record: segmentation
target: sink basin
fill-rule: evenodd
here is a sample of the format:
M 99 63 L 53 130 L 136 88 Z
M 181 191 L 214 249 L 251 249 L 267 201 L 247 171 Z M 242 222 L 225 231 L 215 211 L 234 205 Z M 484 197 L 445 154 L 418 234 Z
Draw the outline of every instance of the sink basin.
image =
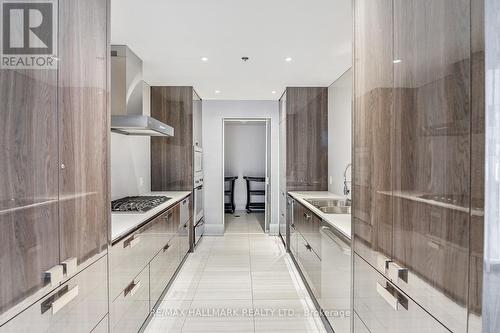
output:
M 351 212 L 351 207 L 349 206 L 328 206 L 326 207 L 319 207 L 318 209 L 324 213 L 329 214 L 350 214 Z
M 351 208 L 352 202 L 348 199 L 342 199 L 320 198 L 315 198 L 313 199 L 304 199 L 306 201 L 314 206 L 324 213 L 329 214 L 351 214 Z

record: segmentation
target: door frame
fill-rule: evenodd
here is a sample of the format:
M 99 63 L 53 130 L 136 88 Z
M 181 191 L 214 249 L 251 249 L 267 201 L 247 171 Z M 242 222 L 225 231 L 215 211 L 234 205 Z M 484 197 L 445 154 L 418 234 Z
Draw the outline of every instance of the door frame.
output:
M 225 128 L 226 122 L 233 122 L 237 121 L 248 122 L 256 122 L 265 123 L 266 127 L 266 135 L 265 169 L 266 185 L 265 187 L 266 191 L 265 198 L 266 206 L 264 214 L 265 218 L 265 228 L 264 233 L 269 233 L 271 218 L 271 204 L 267 205 L 267 202 L 272 202 L 271 173 L 272 169 L 271 146 L 271 129 L 272 121 L 271 117 L 222 117 L 222 168 L 221 172 L 223 181 L 225 177 Z M 225 188 L 225 184 L 224 180 L 221 185 L 222 189 L 222 211 L 224 231 L 225 234 L 225 193 L 224 195 Z

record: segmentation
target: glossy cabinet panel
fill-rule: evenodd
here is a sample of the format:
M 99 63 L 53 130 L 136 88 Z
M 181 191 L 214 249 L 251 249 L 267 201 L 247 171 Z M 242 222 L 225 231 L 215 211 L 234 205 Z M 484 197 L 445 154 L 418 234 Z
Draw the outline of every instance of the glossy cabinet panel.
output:
M 59 23 L 64 29 L 59 29 L 59 71 L 58 80 L 59 84 L 58 95 L 59 125 L 59 159 L 62 166 L 59 179 L 60 252 L 62 262 L 68 258 L 77 258 L 79 264 L 99 253 L 107 249 L 109 210 L 108 156 L 109 116 L 107 109 L 107 1 L 99 0 L 77 0 L 59 2 Z
M 27 308 L 59 287 L 62 280 L 66 280 L 99 259 L 107 250 L 109 223 L 108 149 L 109 113 L 107 106 L 107 39 L 108 25 L 106 0 L 77 0 L 60 2 L 55 18 L 58 22 L 57 51 L 57 67 L 52 69 L 0 69 L 0 148 L 3 154 L 0 163 L 0 325 Z M 56 279 L 49 280 L 43 273 L 71 260 L 70 269 Z
M 360 257 L 355 254 L 354 261 L 354 308 L 361 321 L 366 325 L 371 333 L 398 333 L 402 332 L 413 333 L 427 333 L 449 332 L 446 328 L 417 304 L 400 291 L 383 276 Z M 364 332 L 367 330 L 358 324 L 355 328 L 354 332 Z
M 193 146 L 203 148 L 202 133 L 202 102 L 201 98 L 197 94 L 197 93 L 193 91 Z
M 297 237 L 297 255 L 296 259 L 306 280 L 316 299 L 320 298 L 321 292 L 321 260 L 314 251 L 312 247 L 303 236 L 299 233 Z
M 392 253 L 393 222 L 391 197 L 383 193 L 392 194 L 392 183 L 391 166 L 393 129 L 393 98 L 392 94 L 393 78 L 392 38 L 393 30 L 392 21 L 393 11 L 392 0 L 355 0 L 354 5 L 355 24 L 354 35 L 354 75 L 355 73 L 353 120 L 353 185 L 352 198 L 353 248 L 375 267 L 380 257 L 390 257 Z
M 153 308 L 159 299 L 178 267 L 181 261 L 180 254 L 181 250 L 180 245 L 181 238 L 175 237 L 168 241 L 150 263 L 150 307 Z
M 175 132 L 174 137 L 151 137 L 151 185 L 153 191 L 192 191 L 193 187 L 193 101 L 194 94 L 192 87 L 183 87 L 151 86 L 151 116 L 160 121 L 173 127 Z
M 470 208 L 476 204 L 471 199 L 470 191 L 471 175 L 470 167 L 471 153 L 471 121 L 470 1 L 462 0 L 426 1 L 412 0 L 395 0 L 394 5 L 394 55 L 402 62 L 394 64 L 394 145 L 392 170 L 393 180 L 393 261 L 408 271 L 408 282 L 397 278 L 396 284 L 454 332 L 465 332 L 467 327 L 467 305 L 469 250 L 469 220 Z
M 190 250 L 191 246 L 191 239 L 190 234 L 193 230 L 193 219 L 190 220 L 184 223 L 179 224 L 179 226 L 177 236 L 179 239 L 179 253 L 180 261 L 182 261 L 186 255 Z
M 138 332 L 148 316 L 150 310 L 149 287 L 149 266 L 147 266 L 140 274 L 130 281 L 126 288 L 125 288 L 115 300 L 113 300 L 110 306 L 111 332 L 124 333 L 134 333 Z
M 92 331 L 92 333 L 108 333 L 109 329 L 109 317 L 107 314 L 106 317 L 102 319 L 99 323 Z
M 107 257 L 105 256 L 85 269 L 51 293 L 34 304 L 16 317 L 0 328 L 0 332 L 21 332 L 25 333 L 34 332 L 63 332 L 86 333 L 90 332 L 100 321 L 107 314 L 108 308 L 107 277 Z
M 351 242 L 343 236 L 331 226 L 323 222 L 320 229 L 321 241 L 321 293 L 318 298 L 318 301 L 332 327 L 336 333 L 349 333 L 351 330 L 351 284 L 351 265 L 352 259 Z
M 325 191 L 329 188 L 327 182 L 328 174 L 328 97 L 327 88 L 307 87 L 288 87 L 286 93 L 286 183 L 287 191 Z
M 110 298 L 113 300 L 118 297 L 134 278 L 149 262 L 160 249 L 160 245 L 158 234 L 151 233 L 151 229 L 155 226 L 155 221 L 153 221 L 143 227 L 112 246 L 110 252 Z M 163 216 L 159 216 L 158 220 L 164 220 Z M 172 237 L 166 237 L 165 243 Z
M 288 203 L 286 183 L 286 91 L 279 102 L 279 174 L 279 214 L 280 212 L 279 221 L 279 233 L 281 237 L 285 244 L 288 242 L 287 237 L 287 219 Z

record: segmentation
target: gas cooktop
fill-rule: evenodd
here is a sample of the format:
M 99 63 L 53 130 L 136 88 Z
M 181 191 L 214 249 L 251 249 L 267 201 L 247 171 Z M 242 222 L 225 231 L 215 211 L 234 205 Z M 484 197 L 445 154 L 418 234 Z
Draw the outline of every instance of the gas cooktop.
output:
M 131 196 L 112 201 L 111 206 L 112 212 L 135 213 L 143 213 L 148 211 L 156 207 L 169 200 L 170 198 L 163 196 Z

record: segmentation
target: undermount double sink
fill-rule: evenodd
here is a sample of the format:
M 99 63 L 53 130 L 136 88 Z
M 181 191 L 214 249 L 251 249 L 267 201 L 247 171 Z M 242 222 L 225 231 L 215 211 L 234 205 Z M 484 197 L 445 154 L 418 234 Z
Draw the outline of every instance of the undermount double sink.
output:
M 317 208 L 322 212 L 326 214 L 351 214 L 351 208 L 352 202 L 348 199 L 341 199 L 319 198 L 312 199 L 304 199 L 309 203 Z

